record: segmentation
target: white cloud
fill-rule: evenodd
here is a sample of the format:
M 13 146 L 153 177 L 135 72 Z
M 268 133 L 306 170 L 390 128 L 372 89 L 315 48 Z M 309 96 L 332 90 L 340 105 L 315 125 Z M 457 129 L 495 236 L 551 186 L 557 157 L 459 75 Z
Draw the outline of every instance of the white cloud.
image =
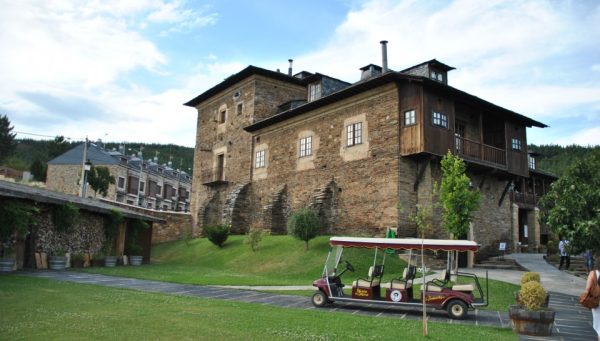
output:
M 449 75 L 450 85 L 499 105 L 547 123 L 558 118 L 585 116 L 600 106 L 600 81 L 596 78 L 581 78 L 582 71 L 574 65 L 583 54 L 599 53 L 597 43 L 600 39 L 600 27 L 595 20 L 600 18 L 600 5 L 596 3 L 579 3 L 546 1 L 522 2 L 459 0 L 446 4 L 410 0 L 398 2 L 374 0 L 349 13 L 323 49 L 295 58 L 296 65 L 309 71 L 317 71 L 350 81 L 357 81 L 360 75 L 358 68 L 370 63 L 381 64 L 379 40 L 387 39 L 389 68 L 400 70 L 433 58 L 458 68 Z M 578 109 L 586 105 L 592 110 L 584 112 Z M 598 64 L 591 68 L 598 72 Z
M 169 3 L 155 0 L 141 1 L 61 1 L 53 2 L 25 1 L 3 2 L 0 14 L 0 44 L 3 48 L 0 58 L 0 108 L 7 113 L 19 131 L 50 135 L 58 134 L 78 138 L 88 135 L 92 138 L 104 137 L 107 132 L 109 140 L 175 143 L 193 146 L 195 133 L 189 122 L 196 122 L 194 111 L 180 105 L 192 97 L 192 93 L 185 90 L 165 90 L 154 93 L 142 83 L 137 84 L 128 77 L 129 73 L 140 71 L 158 78 L 169 73 L 163 70 L 169 65 L 167 58 L 154 43 L 138 31 L 158 22 L 165 28 L 174 32 L 201 26 L 215 20 L 215 13 L 204 16 L 198 11 L 186 10 L 182 2 Z M 153 13 L 152 21 L 145 19 Z
M 600 127 L 595 127 L 583 130 L 572 135 L 559 138 L 556 143 L 560 145 L 568 145 L 575 144 L 585 146 L 596 146 L 600 145 Z

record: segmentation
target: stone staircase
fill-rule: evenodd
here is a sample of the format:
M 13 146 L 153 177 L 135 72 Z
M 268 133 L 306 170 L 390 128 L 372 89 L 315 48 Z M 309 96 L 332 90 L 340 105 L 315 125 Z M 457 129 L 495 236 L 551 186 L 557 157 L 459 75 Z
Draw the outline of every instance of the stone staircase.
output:
M 585 264 L 585 259 L 581 256 L 570 256 L 570 266 L 569 270 L 565 270 L 573 275 L 584 278 L 587 278 L 588 273 Z M 558 268 L 560 261 L 560 256 L 556 254 L 557 255 L 550 255 L 545 258 L 548 263 Z M 563 263 L 563 270 L 565 269 L 565 265 Z
M 514 270 L 527 271 L 518 264 L 515 260 L 504 257 L 492 257 L 485 260 L 479 262 L 474 265 L 475 268 L 493 269 L 500 270 Z

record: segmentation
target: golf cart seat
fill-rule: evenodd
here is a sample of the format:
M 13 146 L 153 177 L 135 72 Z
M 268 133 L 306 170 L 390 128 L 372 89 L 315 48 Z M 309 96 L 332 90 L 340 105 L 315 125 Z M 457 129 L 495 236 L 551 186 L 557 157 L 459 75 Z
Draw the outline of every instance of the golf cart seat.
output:
M 412 282 L 415 276 L 416 268 L 413 266 L 409 266 L 404 269 L 401 279 L 392 279 L 390 283 L 383 283 L 381 287 L 392 289 L 407 289 L 412 287 Z
M 452 290 L 459 291 L 467 292 L 471 292 L 474 291 L 475 288 L 473 284 L 456 284 L 452 286 Z
M 383 265 L 377 265 L 369 267 L 368 276 L 365 280 L 361 278 L 353 281 L 352 286 L 355 287 L 362 287 L 371 288 L 380 285 L 380 280 L 383 273 Z
M 446 286 L 450 279 L 450 272 L 446 269 L 441 272 L 440 278 L 434 279 L 430 281 L 425 284 L 427 292 L 428 291 L 441 292 Z M 423 287 L 420 289 L 423 290 Z

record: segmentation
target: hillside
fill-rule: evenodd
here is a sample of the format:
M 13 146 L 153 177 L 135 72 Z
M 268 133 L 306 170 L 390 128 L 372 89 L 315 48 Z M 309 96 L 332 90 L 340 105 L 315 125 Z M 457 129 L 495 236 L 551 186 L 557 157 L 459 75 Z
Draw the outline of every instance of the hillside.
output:
M 592 153 L 600 152 L 600 146 L 587 146 L 587 147 L 576 145 L 567 146 L 565 147 L 557 145 L 529 145 L 529 150 L 540 154 L 536 159 L 537 163 L 536 165 L 538 169 L 549 172 L 560 177 L 565 171 L 576 159 L 583 158 Z

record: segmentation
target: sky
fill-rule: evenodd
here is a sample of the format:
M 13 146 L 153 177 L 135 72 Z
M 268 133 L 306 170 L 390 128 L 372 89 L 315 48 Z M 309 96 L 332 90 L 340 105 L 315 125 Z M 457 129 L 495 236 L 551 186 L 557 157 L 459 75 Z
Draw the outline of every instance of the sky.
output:
M 289 58 L 294 59 L 294 73 L 302 70 L 321 73 L 350 82 L 359 81 L 361 67 L 371 63 L 381 65 L 380 40 L 388 40 L 388 61 L 390 69 L 399 70 L 434 58 L 457 68 L 448 75 L 451 86 L 544 123 L 551 127 L 528 129 L 528 144 L 600 145 L 600 1 L 505 1 L 485 0 L 428 1 L 412 0 L 401 1 L 311 0 L 296 1 L 264 0 L 243 1 L 143 0 L 38 1 L 30 0 L 0 0 L 0 113 L 8 116 L 20 138 L 50 138 L 59 134 L 76 141 L 87 137 L 106 141 L 172 143 L 191 147 L 195 145 L 197 111 L 182 104 L 249 65 L 286 72 Z

